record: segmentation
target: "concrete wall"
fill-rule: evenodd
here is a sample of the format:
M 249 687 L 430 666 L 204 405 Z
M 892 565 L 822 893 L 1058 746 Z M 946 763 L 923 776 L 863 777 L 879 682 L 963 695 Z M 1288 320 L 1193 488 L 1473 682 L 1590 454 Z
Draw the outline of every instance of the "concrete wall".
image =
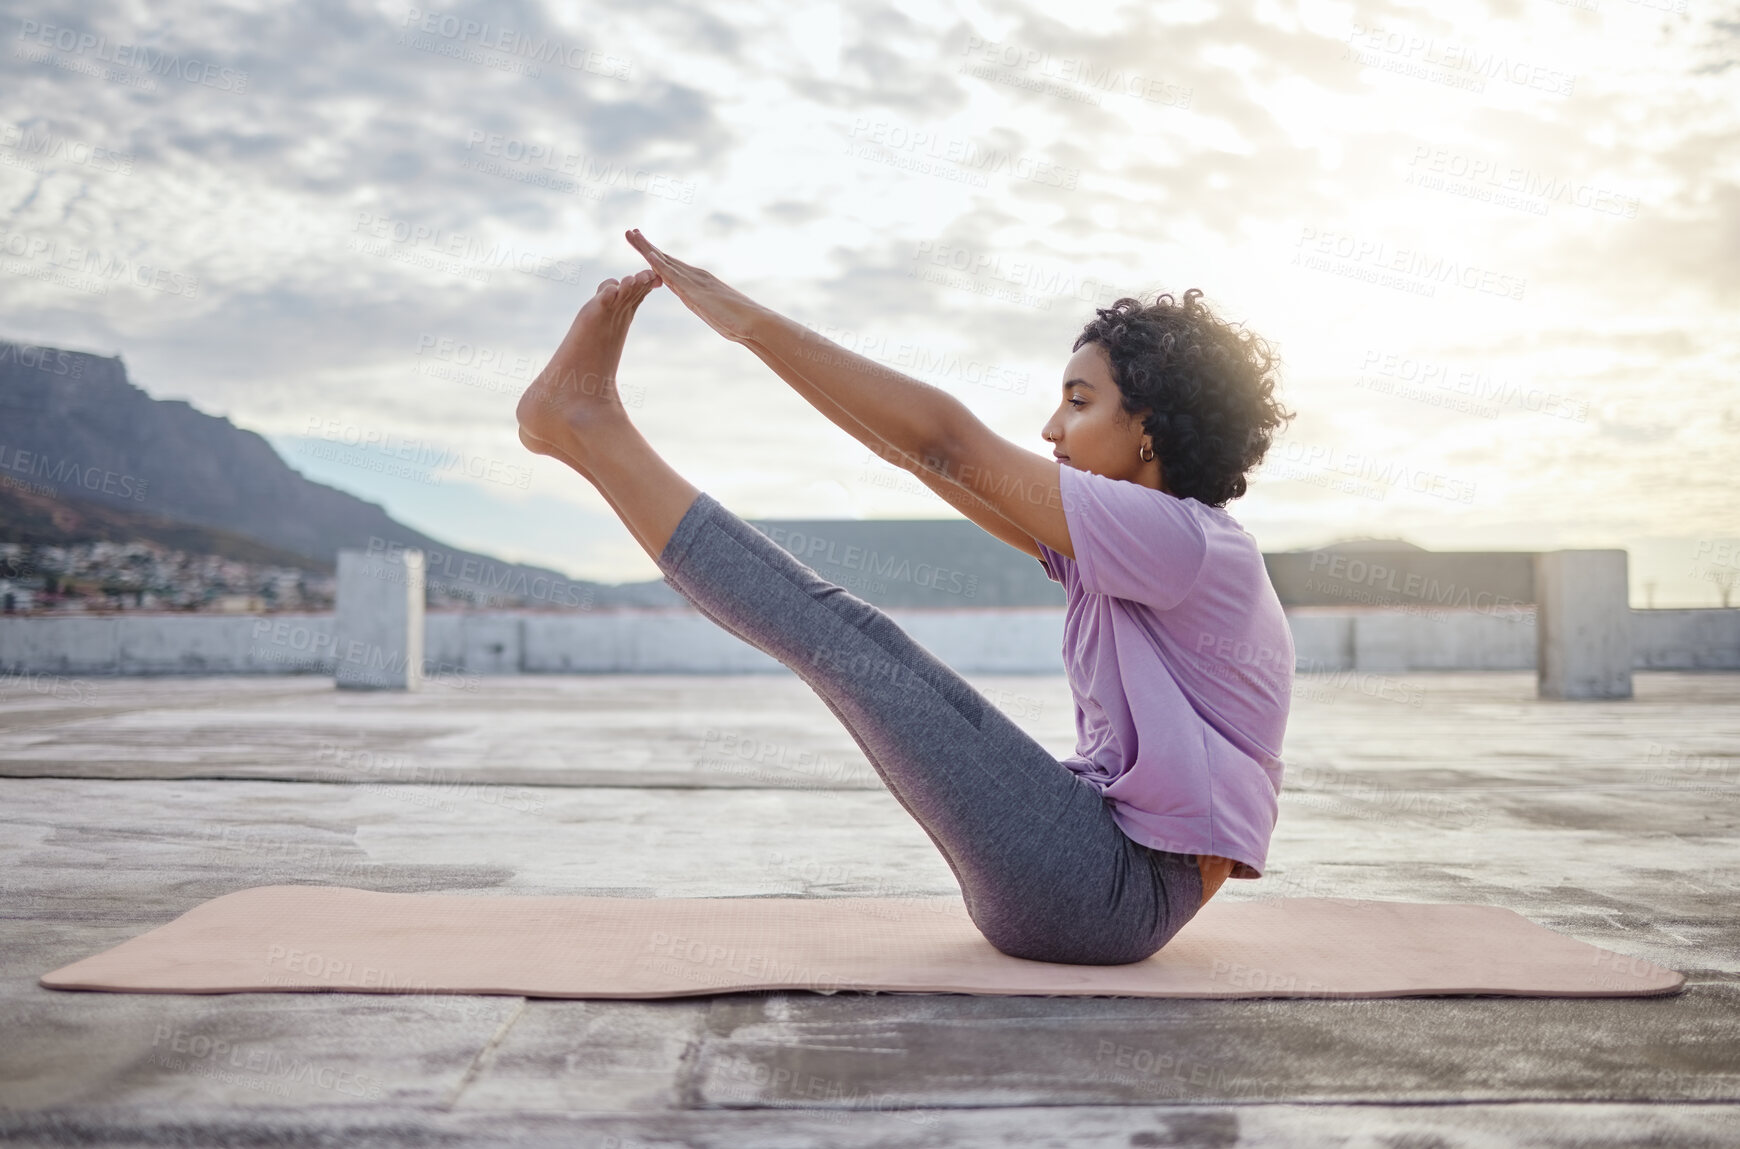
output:
M 1535 613 L 1531 610 L 1479 611 L 1372 609 L 1360 611 L 1302 608 L 1289 612 L 1299 670 L 1307 672 L 1357 669 L 1370 672 L 1399 672 L 1425 670 L 1527 670 L 1535 667 L 1536 649 Z
M 8 672 L 133 675 L 319 672 L 333 671 L 333 615 L 173 615 L 123 614 L 93 617 L 0 617 L 0 668 Z
M 333 615 L 120 615 L 0 618 L 0 672 L 72 675 L 128 675 L 334 672 Z M 425 673 L 436 678 L 524 672 L 615 673 L 657 672 L 728 673 L 774 671 L 778 664 L 691 611 L 673 609 L 568 614 L 495 612 L 429 614 L 425 623 Z M 1295 608 L 1289 615 L 1302 672 L 1352 670 L 1380 673 L 1437 670 L 1531 670 L 1535 664 L 1534 611 Z M 888 613 L 919 641 L 956 669 L 972 673 L 1061 673 L 1062 611 L 1045 607 L 948 611 L 891 609 Z M 1635 668 L 1661 670 L 1740 670 L 1740 609 L 1633 611 Z
M 1381 549 L 1382 544 L 1343 544 L 1314 551 L 1266 553 L 1263 558 L 1272 583 L 1284 607 L 1334 607 L 1342 609 L 1375 606 L 1409 607 L 1418 610 L 1495 610 L 1535 603 L 1534 552 L 1445 552 Z
M 1682 609 L 1632 611 L 1632 634 L 1635 669 L 1685 669 L 1740 670 L 1740 608 L 1730 609 Z

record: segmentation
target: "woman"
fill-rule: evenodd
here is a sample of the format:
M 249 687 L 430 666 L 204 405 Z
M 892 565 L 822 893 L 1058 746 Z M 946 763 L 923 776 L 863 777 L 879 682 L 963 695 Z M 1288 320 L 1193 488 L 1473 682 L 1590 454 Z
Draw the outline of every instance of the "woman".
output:
M 563 460 L 596 486 L 675 588 L 712 620 L 792 668 L 840 718 L 895 797 L 925 829 L 956 875 L 971 919 L 997 949 L 1020 958 L 1078 964 L 1123 964 L 1152 956 L 1195 914 L 1227 876 L 1260 877 L 1275 819 L 1293 656 L 1287 625 L 1253 540 L 1219 507 L 1240 493 L 1285 415 L 1272 398 L 1274 358 L 1262 341 L 1219 322 L 1188 291 L 1183 302 L 1120 300 L 1087 325 L 1065 370 L 1060 405 L 1041 432 L 1054 449 L 1045 457 L 1000 438 L 950 395 L 846 351 L 628 233 L 651 270 L 601 284 L 518 407 L 521 439 L 533 451 Z M 1036 558 L 1068 592 L 1064 657 L 1076 706 L 1078 753 L 1060 762 L 878 610 L 824 579 L 687 482 L 637 433 L 617 397 L 614 373 L 637 304 L 661 283 L 723 337 L 746 346 L 831 421 L 916 477 L 991 534 Z

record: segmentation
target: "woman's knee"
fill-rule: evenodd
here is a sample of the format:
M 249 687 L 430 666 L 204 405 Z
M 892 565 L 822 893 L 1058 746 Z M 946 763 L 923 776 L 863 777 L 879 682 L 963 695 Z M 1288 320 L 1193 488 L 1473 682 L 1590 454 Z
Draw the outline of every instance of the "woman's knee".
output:
M 835 611 L 835 625 L 816 635 L 803 654 L 807 671 L 834 687 L 857 696 L 902 700 L 901 706 L 914 714 L 936 709 L 939 701 L 977 729 L 982 728 L 988 705 L 974 688 L 917 642 L 889 616 L 864 603 L 864 610 Z

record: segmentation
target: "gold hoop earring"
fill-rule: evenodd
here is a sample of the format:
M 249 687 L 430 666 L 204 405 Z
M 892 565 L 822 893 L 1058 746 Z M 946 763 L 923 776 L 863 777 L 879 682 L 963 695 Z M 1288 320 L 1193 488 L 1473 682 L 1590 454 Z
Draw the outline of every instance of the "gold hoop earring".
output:
M 1155 455 L 1151 446 L 1147 444 L 1144 444 L 1139 447 L 1138 454 L 1140 460 L 1144 462 L 1154 461 Z

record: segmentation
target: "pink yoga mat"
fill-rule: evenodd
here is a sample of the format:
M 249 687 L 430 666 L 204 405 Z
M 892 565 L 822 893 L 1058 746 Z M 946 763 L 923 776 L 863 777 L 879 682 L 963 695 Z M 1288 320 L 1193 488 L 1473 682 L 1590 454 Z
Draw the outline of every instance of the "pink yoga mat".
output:
M 304 991 L 499 994 L 552 998 L 658 998 L 765 989 L 1214 998 L 1479 994 L 1612 997 L 1669 994 L 1682 988 L 1684 975 L 1555 933 L 1507 909 L 1486 906 L 1304 898 L 1249 902 L 1211 901 L 1161 952 L 1142 962 L 1105 968 L 1014 959 L 995 950 L 973 927 L 959 899 L 783 898 L 657 899 L 406 894 L 311 886 L 270 886 L 243 890 L 203 903 L 160 928 L 41 977 L 48 988 L 169 993 Z

